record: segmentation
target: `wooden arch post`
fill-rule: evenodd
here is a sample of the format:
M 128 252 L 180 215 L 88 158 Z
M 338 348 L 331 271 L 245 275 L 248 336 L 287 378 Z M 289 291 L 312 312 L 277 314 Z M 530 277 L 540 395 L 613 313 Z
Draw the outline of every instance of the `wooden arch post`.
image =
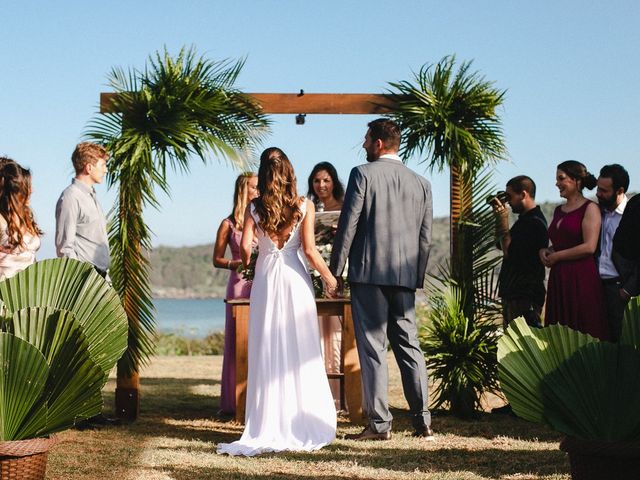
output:
M 395 102 L 389 95 L 377 94 L 347 93 L 343 94 L 329 93 L 306 93 L 302 91 L 296 94 L 282 93 L 246 93 L 260 105 L 264 114 L 356 114 L 377 115 L 386 114 L 394 110 Z M 140 388 L 139 371 L 128 377 L 118 370 L 115 400 L 116 415 L 121 418 L 134 421 L 139 415 Z M 117 94 L 113 93 L 100 93 L 100 113 L 118 113 L 114 106 L 113 101 Z

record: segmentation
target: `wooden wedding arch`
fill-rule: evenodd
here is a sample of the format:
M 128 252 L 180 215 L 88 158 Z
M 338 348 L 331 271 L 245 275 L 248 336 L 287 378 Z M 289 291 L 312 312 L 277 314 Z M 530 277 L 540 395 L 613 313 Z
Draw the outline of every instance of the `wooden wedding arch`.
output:
M 264 114 L 293 114 L 297 115 L 316 114 L 346 114 L 379 115 L 387 114 L 393 111 L 396 103 L 390 96 L 382 94 L 352 93 L 306 93 L 302 90 L 298 93 L 245 93 L 258 103 Z M 134 421 L 139 415 L 140 398 L 139 391 L 139 373 L 135 373 L 124 382 L 120 376 L 116 393 L 116 411 L 119 417 Z M 113 100 L 117 97 L 117 93 L 104 93 L 100 93 L 100 113 L 119 113 L 114 106 Z

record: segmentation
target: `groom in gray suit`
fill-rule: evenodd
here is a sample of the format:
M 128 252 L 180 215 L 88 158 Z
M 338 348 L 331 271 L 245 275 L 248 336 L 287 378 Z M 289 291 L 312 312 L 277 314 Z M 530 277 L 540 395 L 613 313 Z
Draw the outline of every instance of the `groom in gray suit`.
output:
M 398 155 L 401 133 L 399 126 L 391 120 L 382 118 L 369 123 L 363 146 L 369 163 L 354 168 L 351 172 L 331 256 L 330 270 L 337 278 L 341 275 L 348 259 L 348 276 L 356 337 L 361 368 L 364 398 L 364 408 L 370 423 L 361 433 L 346 437 L 355 440 L 390 440 L 392 416 L 388 406 L 388 383 L 387 348 L 390 343 L 400 369 L 404 393 L 410 408 L 415 435 L 432 440 L 431 421 L 428 406 L 427 374 L 425 360 L 418 341 L 415 313 L 415 290 L 423 286 L 431 242 L 432 212 L 432 196 L 429 182 L 405 166 Z

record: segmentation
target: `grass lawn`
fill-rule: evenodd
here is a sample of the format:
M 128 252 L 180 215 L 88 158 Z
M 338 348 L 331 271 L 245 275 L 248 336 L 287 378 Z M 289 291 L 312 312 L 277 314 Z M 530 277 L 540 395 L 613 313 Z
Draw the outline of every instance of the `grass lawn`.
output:
M 339 422 L 338 439 L 331 445 L 314 453 L 279 453 L 250 458 L 215 455 L 215 444 L 239 439 L 243 426 L 216 417 L 220 386 L 221 356 L 201 356 L 196 357 L 156 357 L 142 373 L 142 402 L 140 419 L 131 425 L 108 427 L 92 431 L 69 430 L 59 434 L 60 443 L 50 451 L 47 478 L 59 480 L 91 479 L 106 480 L 285 479 L 426 479 L 441 480 L 518 479 L 570 479 L 568 459 L 557 447 L 561 436 L 546 428 L 506 415 L 483 414 L 479 421 L 466 422 L 438 413 L 434 414 L 432 426 L 436 434 L 436 443 L 413 438 L 395 362 L 390 360 L 391 373 L 390 399 L 394 416 L 393 440 L 386 442 L 359 442 L 342 440 L 343 435 L 361 430 L 343 419 Z M 115 380 L 111 378 L 104 390 L 107 413 L 113 408 Z M 489 398 L 486 407 L 502 405 L 498 398 Z

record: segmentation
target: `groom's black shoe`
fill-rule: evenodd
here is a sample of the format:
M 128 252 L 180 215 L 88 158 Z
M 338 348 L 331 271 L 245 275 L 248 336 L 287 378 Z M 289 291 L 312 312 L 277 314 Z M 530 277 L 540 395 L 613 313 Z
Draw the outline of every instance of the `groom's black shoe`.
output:
M 435 441 L 435 439 L 434 434 L 432 430 L 429 426 L 425 426 L 424 428 L 416 429 L 413 434 L 414 437 L 418 437 L 423 438 L 427 441 Z
M 350 440 L 363 441 L 372 440 L 383 441 L 387 440 L 391 440 L 391 431 L 383 432 L 382 433 L 374 432 L 368 425 L 361 433 L 355 434 L 349 434 L 345 435 L 345 439 Z

